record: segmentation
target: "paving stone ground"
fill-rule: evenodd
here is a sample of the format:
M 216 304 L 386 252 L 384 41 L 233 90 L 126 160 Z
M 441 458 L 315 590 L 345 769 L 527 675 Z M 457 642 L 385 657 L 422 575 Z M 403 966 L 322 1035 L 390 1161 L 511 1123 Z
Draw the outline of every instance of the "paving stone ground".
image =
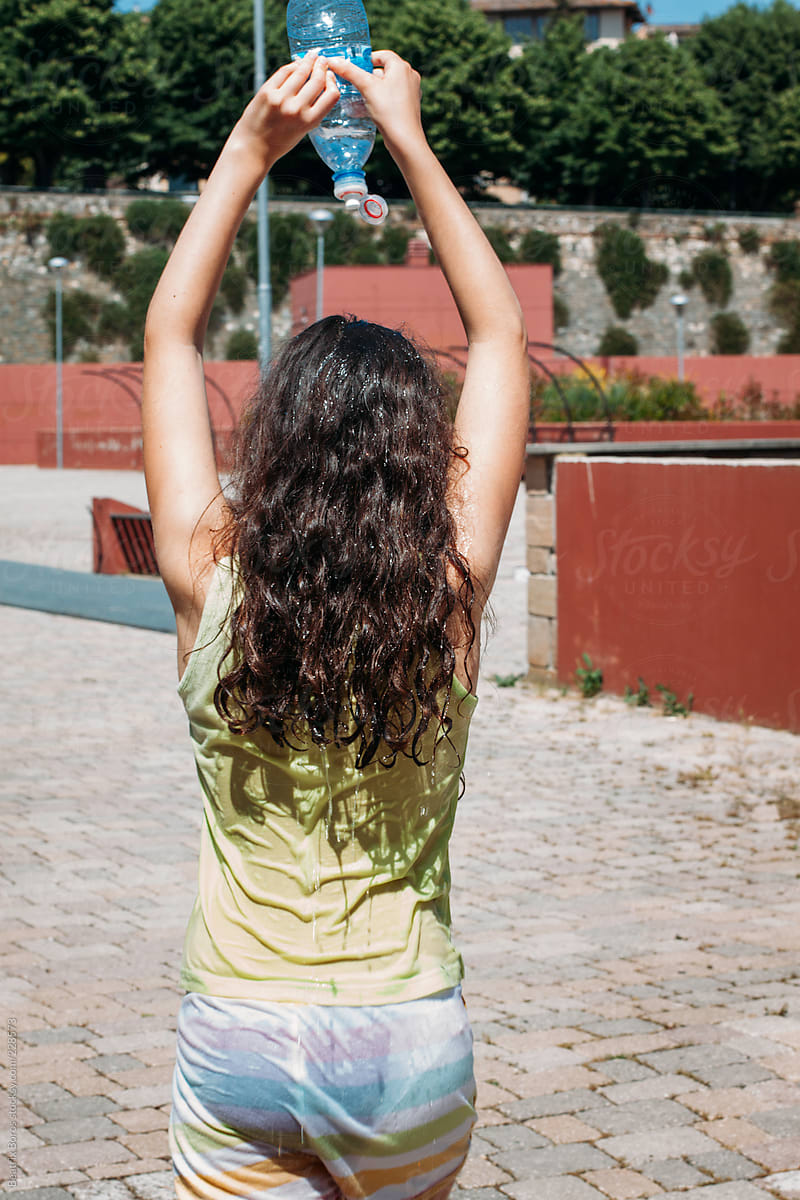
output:
M 467 967 L 465 993 L 474 1029 L 481 1121 L 454 1200 L 763 1200 L 764 1194 L 800 1200 L 800 802 L 800 742 L 781 732 L 700 717 L 672 718 L 603 695 L 592 700 L 526 685 L 498 687 L 491 676 L 515 674 L 525 666 L 522 509 L 518 505 L 495 597 L 500 629 L 485 656 L 452 855 L 454 922 Z M 184 716 L 175 692 L 174 642 L 168 635 L 22 610 L 0 609 L 3 631 L 0 887 L 9 912 L 0 931 L 0 984 L 10 1035 L 0 1047 L 7 1116 L 16 1097 L 16 1147 L 0 1143 L 0 1179 L 30 1200 L 165 1200 L 173 1195 L 167 1140 L 181 941 L 193 898 L 201 813 Z M 137 476 L 2 468 L 4 514 L 0 555 L 73 568 L 88 567 L 88 500 L 93 493 L 145 500 Z

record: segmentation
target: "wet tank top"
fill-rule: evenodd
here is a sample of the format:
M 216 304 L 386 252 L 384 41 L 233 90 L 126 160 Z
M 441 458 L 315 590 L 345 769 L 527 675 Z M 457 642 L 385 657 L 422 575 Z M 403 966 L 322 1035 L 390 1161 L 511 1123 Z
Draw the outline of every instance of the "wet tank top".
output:
M 463 976 L 463 963 L 451 937 L 449 848 L 471 715 L 478 700 L 454 678 L 449 710 L 453 723 L 448 742 L 437 729 L 436 763 L 421 768 L 404 755 L 388 770 L 375 759 L 361 770 L 355 766 L 356 746 L 282 748 L 263 730 L 244 736 L 232 734 L 215 709 L 213 700 L 235 581 L 231 560 L 223 559 L 214 570 L 194 650 L 177 689 L 187 712 L 203 805 L 197 889 L 185 936 L 179 981 L 185 990 L 242 999 L 355 1005 L 408 1001 L 455 986 Z

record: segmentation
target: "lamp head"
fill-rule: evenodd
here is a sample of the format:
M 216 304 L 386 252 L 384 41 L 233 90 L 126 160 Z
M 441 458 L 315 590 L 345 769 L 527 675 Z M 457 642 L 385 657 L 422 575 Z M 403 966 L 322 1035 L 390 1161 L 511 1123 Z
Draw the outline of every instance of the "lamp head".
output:
M 689 298 L 684 293 L 679 293 L 670 297 L 670 302 L 675 309 L 677 315 L 681 315 L 684 308 L 688 303 Z
M 70 265 L 70 260 L 62 256 L 56 256 L 49 259 L 47 265 L 49 269 L 57 272 Z
M 327 227 L 333 220 L 333 214 L 325 209 L 314 209 L 309 212 L 308 218 L 314 229 L 317 234 L 324 236 Z

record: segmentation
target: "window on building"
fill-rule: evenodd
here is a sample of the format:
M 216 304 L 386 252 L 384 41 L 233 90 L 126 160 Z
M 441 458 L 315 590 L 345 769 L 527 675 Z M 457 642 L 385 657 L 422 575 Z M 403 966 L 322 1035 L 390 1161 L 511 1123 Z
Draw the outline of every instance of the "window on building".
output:
M 535 32 L 534 17 L 530 14 L 514 14 L 503 17 L 503 26 L 506 34 L 510 36 L 515 45 L 532 39 L 536 36 Z
M 591 42 L 596 41 L 600 35 L 600 16 L 598 12 L 586 12 L 584 15 L 584 37 L 586 41 Z

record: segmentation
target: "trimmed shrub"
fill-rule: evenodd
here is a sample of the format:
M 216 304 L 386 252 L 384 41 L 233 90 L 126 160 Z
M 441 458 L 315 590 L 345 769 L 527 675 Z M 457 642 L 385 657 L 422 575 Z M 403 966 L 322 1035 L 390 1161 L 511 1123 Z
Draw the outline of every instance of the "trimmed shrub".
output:
M 516 260 L 516 255 L 512 247 L 506 232 L 501 226 L 493 225 L 482 226 L 483 231 L 500 261 L 503 263 L 509 263 Z
M 247 284 L 247 274 L 245 270 L 233 262 L 229 262 L 223 275 L 220 286 L 220 292 L 227 308 L 233 313 L 237 315 L 242 312 L 245 303 Z
M 708 303 L 724 309 L 727 305 L 733 289 L 733 281 L 731 269 L 727 256 L 721 251 L 710 249 L 701 252 L 693 259 L 692 272 Z
M 722 222 L 716 222 L 718 223 L 706 225 L 704 231 L 705 236 L 707 240 L 715 244 L 720 245 L 724 244 L 726 234 L 727 230 L 727 226 Z
M 111 279 L 125 257 L 125 238 L 116 220 L 108 214 L 100 214 L 81 221 L 78 233 L 78 249 L 91 270 L 106 279 Z
M 130 317 L 128 309 L 125 305 L 117 302 L 107 301 L 100 305 L 96 331 L 96 340 L 104 343 L 127 339 L 130 329 Z
M 402 265 L 405 261 L 410 235 L 409 231 L 401 226 L 386 226 L 380 239 L 380 251 L 383 259 L 387 264 Z
M 73 259 L 78 253 L 78 242 L 81 223 L 79 219 L 69 213 L 59 213 L 54 214 L 47 223 L 46 232 L 50 248 L 50 256 L 60 256 Z
M 635 306 L 642 309 L 652 305 L 660 289 L 670 276 L 666 264 L 648 259 L 642 239 L 632 231 L 614 223 L 607 223 L 597 228 L 594 233 L 598 239 L 596 266 L 617 315 L 624 319 L 630 316 Z
M 562 267 L 560 252 L 560 244 L 558 236 L 542 230 L 534 229 L 526 232 L 522 238 L 517 257 L 518 261 L 528 263 L 548 263 L 552 266 L 554 278 L 561 274 Z
M 141 240 L 158 245 L 172 245 L 183 227 L 190 212 L 189 206 L 173 198 L 156 199 L 152 198 L 141 198 L 131 202 L 126 209 L 125 218 L 131 235 Z
M 684 269 L 679 272 L 678 279 L 679 285 L 684 291 L 692 289 L 696 284 L 696 279 L 691 269 Z
M 735 355 L 747 353 L 750 343 L 750 333 L 737 313 L 716 313 L 711 320 L 711 329 L 712 333 L 711 352 L 715 354 L 724 354 Z
M 738 236 L 738 240 L 740 247 L 745 254 L 757 254 L 760 247 L 760 235 L 758 231 L 755 227 L 751 226 L 741 229 Z
M 597 349 L 596 354 L 604 356 L 629 356 L 638 354 L 638 342 L 634 335 L 624 328 L 619 326 L 608 326 L 605 330 Z
M 271 216 L 269 227 L 271 284 L 274 304 L 280 304 L 288 290 L 289 281 L 292 277 L 310 269 L 315 262 L 315 239 L 305 218 L 301 214 L 277 213 Z M 238 241 L 241 247 L 243 261 L 248 274 L 256 282 L 258 275 L 257 225 L 253 222 L 248 222 L 241 228 Z M 326 236 L 326 262 L 331 262 L 327 252 L 327 240 Z M 353 220 L 346 214 L 340 213 L 347 220 Z
M 258 359 L 258 340 L 255 333 L 249 330 L 239 328 L 233 332 L 227 341 L 225 355 L 227 360 L 249 361 Z
M 783 283 L 792 280 L 800 280 L 800 241 L 793 239 L 774 243 L 770 250 L 767 263 L 776 273 L 778 283 Z
M 553 309 L 553 325 L 555 330 L 559 330 L 568 326 L 570 321 L 570 310 L 565 300 L 558 294 L 554 292 L 552 297 Z
M 140 324 L 143 330 L 148 305 L 168 258 L 166 250 L 153 247 L 138 252 L 124 260 L 115 273 L 114 282 L 117 289 L 122 293 L 132 324 Z
M 62 345 L 64 358 L 69 356 L 79 340 L 92 341 L 94 332 L 93 323 L 98 307 L 98 300 L 89 293 L 79 289 L 62 289 Z M 56 292 L 53 288 L 48 294 L 45 304 L 45 316 L 51 336 L 51 343 L 53 358 L 56 354 Z

